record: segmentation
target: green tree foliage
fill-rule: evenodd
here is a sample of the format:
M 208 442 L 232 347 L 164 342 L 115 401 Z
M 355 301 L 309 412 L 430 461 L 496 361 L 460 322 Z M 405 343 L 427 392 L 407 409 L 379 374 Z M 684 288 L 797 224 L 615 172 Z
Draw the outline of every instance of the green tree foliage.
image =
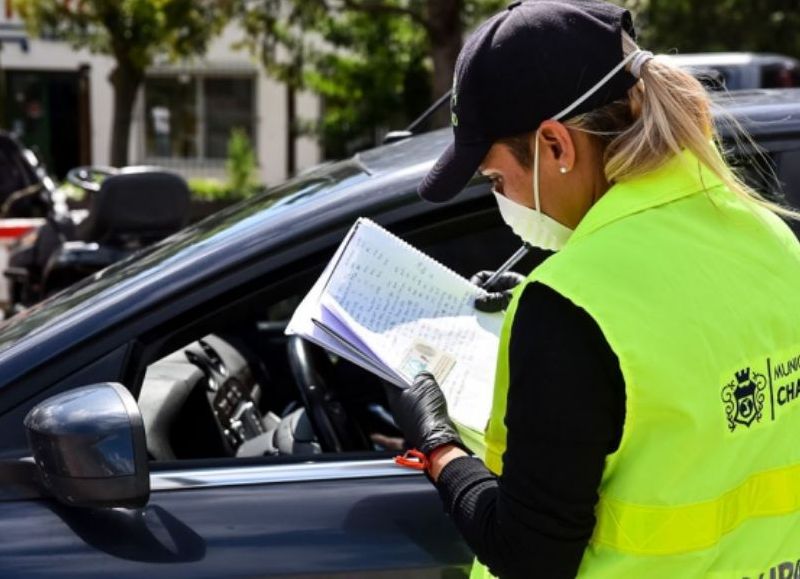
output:
M 256 179 L 257 162 L 253 148 L 247 133 L 239 128 L 232 131 L 227 145 L 227 156 L 226 167 L 228 178 L 228 185 L 235 195 L 242 197 L 247 197 L 254 191 L 257 184 Z
M 298 88 L 310 89 L 323 97 L 325 104 L 321 129 L 327 156 L 336 156 L 374 143 L 382 130 L 402 128 L 450 88 L 455 62 L 462 43 L 464 31 L 506 4 L 505 0 L 250 0 L 243 5 L 242 15 L 251 48 L 259 54 L 268 71 Z M 442 125 L 450 116 L 443 110 L 434 124 Z
M 119 166 L 127 164 L 127 149 L 133 105 L 147 67 L 151 65 L 156 57 L 178 58 L 203 53 L 210 39 L 218 33 L 230 17 L 236 0 L 75 0 L 68 2 L 61 0 L 13 0 L 31 34 L 66 40 L 77 48 L 86 48 L 93 52 L 110 55 L 117 61 L 109 79 L 114 89 L 114 116 L 111 143 L 111 163 Z
M 383 130 L 403 127 L 429 105 L 431 92 L 430 71 L 426 61 L 424 33 L 406 19 L 385 15 L 376 17 L 361 13 L 348 13 L 337 19 L 325 19 L 323 31 L 326 41 L 337 46 L 335 50 L 315 53 L 309 60 L 312 66 L 307 66 L 303 82 L 307 88 L 323 96 L 325 105 L 320 127 L 326 152 L 329 156 L 338 157 L 372 144 L 380 137 Z
M 625 5 L 634 13 L 640 34 L 640 44 L 644 47 L 662 52 L 739 51 L 774 52 L 800 58 L 800 10 L 796 0 L 616 0 L 618 4 Z

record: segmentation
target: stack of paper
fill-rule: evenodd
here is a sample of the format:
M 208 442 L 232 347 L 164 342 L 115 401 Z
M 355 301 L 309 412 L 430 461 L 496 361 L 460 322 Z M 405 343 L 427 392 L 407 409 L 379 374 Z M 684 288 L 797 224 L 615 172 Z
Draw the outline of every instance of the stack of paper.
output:
M 465 426 L 483 432 L 489 416 L 502 314 L 488 314 L 474 310 L 473 301 L 483 290 L 369 220 L 361 217 L 349 232 L 319 279 L 297 309 L 286 330 L 287 334 L 297 334 L 371 371 L 388 381 L 401 387 L 407 387 L 419 371 L 426 370 L 433 373 L 445 394 L 451 416 Z

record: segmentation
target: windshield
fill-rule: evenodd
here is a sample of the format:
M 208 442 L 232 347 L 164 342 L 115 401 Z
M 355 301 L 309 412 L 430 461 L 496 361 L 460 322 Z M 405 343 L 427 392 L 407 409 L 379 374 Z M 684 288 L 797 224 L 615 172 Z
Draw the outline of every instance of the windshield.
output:
M 121 292 L 131 287 L 144 276 L 165 268 L 167 264 L 176 262 L 203 251 L 204 247 L 234 237 L 238 230 L 247 227 L 249 221 L 256 220 L 260 223 L 288 208 L 303 205 L 324 195 L 332 194 L 370 177 L 359 165 L 353 161 L 324 166 L 290 180 L 283 184 L 223 210 L 153 246 L 149 247 L 118 263 L 79 282 L 56 295 L 16 315 L 0 325 L 0 351 L 5 350 L 22 337 L 41 330 L 68 313 L 83 309 L 93 303 L 88 301 L 110 292 Z

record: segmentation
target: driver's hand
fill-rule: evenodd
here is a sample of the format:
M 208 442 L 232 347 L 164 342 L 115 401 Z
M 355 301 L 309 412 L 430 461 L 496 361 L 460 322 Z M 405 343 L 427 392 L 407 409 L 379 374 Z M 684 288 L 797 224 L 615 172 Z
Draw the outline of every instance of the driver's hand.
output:
M 475 299 L 474 306 L 477 310 L 489 313 L 499 312 L 507 308 L 511 300 L 513 289 L 525 280 L 525 276 L 515 272 L 511 271 L 504 273 L 487 288 L 483 288 L 489 294 L 480 296 Z M 477 273 L 470 278 L 471 283 L 480 287 L 490 278 L 493 272 L 484 270 Z

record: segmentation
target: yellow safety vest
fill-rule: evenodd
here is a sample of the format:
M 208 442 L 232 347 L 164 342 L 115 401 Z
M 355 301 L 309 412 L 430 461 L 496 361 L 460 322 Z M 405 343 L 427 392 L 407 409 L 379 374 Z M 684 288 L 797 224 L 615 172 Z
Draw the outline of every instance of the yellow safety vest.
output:
M 800 245 L 786 225 L 773 214 L 735 196 L 688 151 L 648 175 L 614 185 L 585 216 L 564 248 L 535 269 L 526 281 L 544 283 L 585 310 L 594 318 L 619 360 L 626 387 L 626 417 L 619 449 L 607 458 L 600 488 L 595 530 L 577 576 L 584 578 L 661 578 L 800 579 Z M 508 342 L 521 287 L 508 310 L 501 337 L 493 405 L 484 448 L 477 448 L 491 470 L 500 474 L 506 437 L 504 421 L 508 384 Z M 488 571 L 477 563 L 471 577 L 490 577 Z M 558 388 L 559 384 L 541 384 L 541 388 Z

